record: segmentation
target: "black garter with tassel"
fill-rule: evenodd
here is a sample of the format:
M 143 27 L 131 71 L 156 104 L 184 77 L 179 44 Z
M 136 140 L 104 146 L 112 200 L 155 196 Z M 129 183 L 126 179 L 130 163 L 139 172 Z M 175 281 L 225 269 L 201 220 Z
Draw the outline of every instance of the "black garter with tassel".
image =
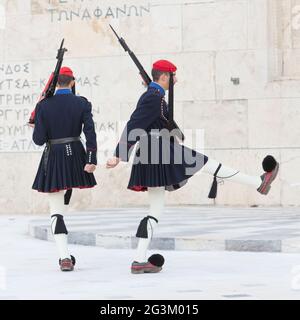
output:
M 155 220 L 157 224 L 158 222 L 158 221 L 155 217 L 149 216 L 147 216 L 141 221 L 137 231 L 136 237 L 138 238 L 142 238 L 147 239 L 148 237 L 148 223 L 149 219 Z
M 213 181 L 208 197 L 210 199 L 216 199 L 217 195 L 217 190 L 218 186 L 217 177 L 218 173 L 222 166 L 222 164 L 219 164 L 219 165 L 215 173 L 214 172 L 214 177 Z

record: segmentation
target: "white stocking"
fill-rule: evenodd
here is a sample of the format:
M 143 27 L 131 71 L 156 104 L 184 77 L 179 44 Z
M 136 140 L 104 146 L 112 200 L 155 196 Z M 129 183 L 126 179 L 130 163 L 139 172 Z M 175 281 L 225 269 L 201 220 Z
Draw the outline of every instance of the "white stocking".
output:
M 159 221 L 160 218 L 164 210 L 165 200 L 165 187 L 161 187 L 157 188 L 148 188 L 148 192 L 150 205 L 150 211 L 149 216 L 153 217 Z M 157 222 L 153 219 L 149 219 L 147 224 L 148 238 L 145 239 L 140 237 L 137 249 L 136 256 L 134 260 L 137 262 L 147 262 L 147 251 L 151 241 L 155 227 L 157 226 Z
M 67 233 L 65 225 L 63 220 L 63 216 L 66 210 L 66 206 L 64 204 L 64 191 L 49 194 L 49 199 L 51 218 L 51 228 L 57 247 L 59 254 L 60 259 L 71 258 L 68 250 L 67 237 Z
M 256 189 L 260 187 L 262 180 L 259 176 L 250 176 L 240 172 L 237 170 L 222 165 L 217 175 L 217 177 L 226 179 L 227 180 L 238 183 L 248 185 L 254 186 Z M 219 162 L 212 159 L 209 159 L 207 163 L 205 165 L 202 170 L 207 173 L 213 175 L 214 175 L 217 169 L 220 164 Z

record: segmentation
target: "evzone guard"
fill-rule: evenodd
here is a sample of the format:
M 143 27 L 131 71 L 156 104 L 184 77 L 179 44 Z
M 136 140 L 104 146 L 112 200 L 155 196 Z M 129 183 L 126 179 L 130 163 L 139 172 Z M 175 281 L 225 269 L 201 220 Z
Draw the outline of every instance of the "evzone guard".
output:
M 132 274 L 153 273 L 161 272 L 165 259 L 160 255 L 156 254 L 147 259 L 147 251 L 155 229 L 164 210 L 165 191 L 174 191 L 184 186 L 189 179 L 200 170 L 213 176 L 213 182 L 209 197 L 215 199 L 217 190 L 217 178 L 225 179 L 230 181 L 248 185 L 256 189 L 260 194 L 267 195 L 270 190 L 272 183 L 276 177 L 279 169 L 279 164 L 272 156 L 268 156 L 262 161 L 264 172 L 261 176 L 251 176 L 226 166 L 221 163 L 183 145 L 177 139 L 183 134 L 174 125 L 171 109 L 165 99 L 166 91 L 169 91 L 169 101 L 172 96 L 170 92 L 177 81 L 176 75 L 177 67 L 172 63 L 166 60 L 161 60 L 153 63 L 152 76 L 153 81 L 148 86 L 148 90 L 142 95 L 123 132 L 120 141 L 117 146 L 113 157 L 107 161 L 107 169 L 115 168 L 122 161 L 128 162 L 131 153 L 136 143 L 138 144 L 133 162 L 128 188 L 134 192 L 148 191 L 150 207 L 149 214 L 143 218 L 138 227 L 136 236 L 139 240 L 137 250 L 131 268 Z M 171 133 L 175 130 L 175 134 Z
M 67 236 L 68 232 L 64 220 L 64 214 L 70 201 L 72 189 L 76 188 L 81 189 L 92 188 L 97 184 L 93 172 L 95 171 L 97 163 L 97 145 L 91 104 L 86 98 L 74 95 L 72 91 L 75 87 L 75 79 L 72 70 L 67 67 L 62 67 L 57 69 L 57 85 L 54 96 L 47 97 L 41 100 L 37 105 L 34 114 L 34 124 L 33 141 L 40 146 L 46 144 L 32 188 L 39 192 L 47 194 L 50 206 L 51 222 L 51 228 L 59 253 L 59 263 L 61 271 L 73 271 L 75 263 L 75 258 L 69 253 L 67 242 Z M 86 140 L 86 151 L 83 145 L 80 137 L 83 130 Z

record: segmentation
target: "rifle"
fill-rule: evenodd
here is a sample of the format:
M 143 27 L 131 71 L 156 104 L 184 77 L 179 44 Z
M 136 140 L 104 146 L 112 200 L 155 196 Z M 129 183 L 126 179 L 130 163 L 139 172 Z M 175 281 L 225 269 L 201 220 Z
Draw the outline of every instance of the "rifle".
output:
M 57 63 L 54 72 L 51 74 L 49 79 L 42 93 L 39 98 L 38 102 L 42 101 L 43 99 L 51 97 L 54 95 L 58 80 L 59 74 L 62 64 L 65 52 L 67 52 L 67 49 L 63 47 L 64 43 L 64 38 L 62 41 L 56 57 L 57 61 Z M 31 114 L 29 121 L 29 124 L 34 124 L 35 120 L 35 116 L 36 108 Z M 74 94 L 75 92 L 75 88 L 76 87 L 72 88 Z
M 173 74 L 170 74 L 170 78 L 169 99 L 169 119 L 167 125 L 169 130 L 171 131 L 175 129 L 177 131 L 175 132 L 179 139 L 183 141 L 185 137 L 182 131 L 180 130 L 178 126 L 174 120 L 174 81 Z M 149 86 L 152 81 L 152 80 L 145 70 L 140 62 L 136 56 L 130 49 L 124 39 L 119 37 L 119 36 L 112 26 L 110 24 L 110 27 L 116 36 L 124 50 L 127 52 L 137 67 L 144 82 Z
M 129 55 L 137 67 L 140 72 L 140 74 L 145 83 L 146 83 L 148 87 L 152 81 L 152 80 L 144 69 L 142 65 L 134 53 L 131 51 L 126 42 L 123 38 L 120 38 L 112 26 L 110 24 L 110 27 L 116 36 L 124 50 L 126 51 L 124 52 L 128 52 Z

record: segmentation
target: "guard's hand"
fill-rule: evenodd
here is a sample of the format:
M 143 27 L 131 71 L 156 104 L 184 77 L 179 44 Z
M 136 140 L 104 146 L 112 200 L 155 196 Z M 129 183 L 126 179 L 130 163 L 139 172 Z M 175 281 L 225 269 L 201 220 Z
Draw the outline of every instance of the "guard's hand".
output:
M 96 169 L 96 165 L 92 164 L 86 164 L 84 170 L 85 171 L 88 173 L 93 173 Z
M 36 127 L 35 126 L 35 124 L 33 123 L 27 123 L 28 126 L 32 128 Z
M 109 169 L 115 168 L 115 167 L 120 163 L 121 159 L 116 157 L 112 157 L 114 158 L 109 159 L 106 164 L 106 168 Z

